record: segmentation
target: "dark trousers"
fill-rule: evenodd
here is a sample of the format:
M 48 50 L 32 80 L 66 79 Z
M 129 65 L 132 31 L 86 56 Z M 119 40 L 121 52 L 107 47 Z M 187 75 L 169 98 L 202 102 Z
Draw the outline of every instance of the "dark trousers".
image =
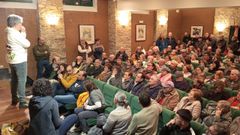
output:
M 51 66 L 49 62 L 49 60 L 41 60 L 37 61 L 37 79 L 44 77 L 48 78 L 50 75 L 51 70 Z

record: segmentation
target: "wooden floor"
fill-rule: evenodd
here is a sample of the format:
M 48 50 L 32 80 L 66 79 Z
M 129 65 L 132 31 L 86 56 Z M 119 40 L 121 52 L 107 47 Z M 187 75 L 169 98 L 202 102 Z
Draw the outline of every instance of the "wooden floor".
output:
M 0 129 L 2 125 L 2 124 L 6 123 L 10 123 L 20 121 L 29 119 L 28 110 L 29 109 L 19 109 L 18 106 L 11 106 L 11 94 L 10 85 L 10 81 L 6 80 L 0 80 Z

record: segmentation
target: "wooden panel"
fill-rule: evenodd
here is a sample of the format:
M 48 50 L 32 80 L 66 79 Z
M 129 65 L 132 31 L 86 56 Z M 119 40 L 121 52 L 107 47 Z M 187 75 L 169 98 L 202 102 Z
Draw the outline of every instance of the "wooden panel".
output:
M 149 49 L 149 48 L 152 44 L 155 39 L 154 40 L 155 18 L 156 14 L 155 11 L 150 11 L 149 14 L 132 14 L 131 27 L 132 34 L 131 39 L 132 43 L 131 48 L 133 53 L 138 45 L 139 47 L 139 45 L 145 48 L 145 49 Z M 147 28 L 146 36 L 146 40 L 144 41 L 136 42 L 136 25 L 139 24 L 139 21 L 143 21 L 143 24 L 146 24 L 146 30 Z
M 0 65 L 5 65 L 3 66 L 8 67 L 8 63 L 6 61 L 6 48 L 5 50 L 6 42 L 6 32 L 5 34 L 6 22 L 7 16 L 11 14 L 15 14 L 19 15 L 23 17 L 23 24 L 26 28 L 27 32 L 27 39 L 29 39 L 31 43 L 31 45 L 29 49 L 28 50 L 28 75 L 32 77 L 33 78 L 35 78 L 36 74 L 36 64 L 32 53 L 32 49 L 33 47 L 36 43 L 38 35 L 37 18 L 37 14 L 36 10 L 28 9 L 10 9 L 0 8 L 0 38 L 1 36 L 0 45 Z
M 78 29 L 79 24 L 91 24 L 95 25 L 95 37 L 100 39 L 105 48 L 105 49 L 107 53 L 109 52 L 108 41 L 108 2 L 105 0 L 98 0 L 98 12 L 88 12 L 68 11 L 64 11 L 65 32 L 66 40 L 67 61 L 69 63 L 73 61 L 77 55 L 78 53 L 77 48 L 78 43 L 79 45 L 79 27 Z

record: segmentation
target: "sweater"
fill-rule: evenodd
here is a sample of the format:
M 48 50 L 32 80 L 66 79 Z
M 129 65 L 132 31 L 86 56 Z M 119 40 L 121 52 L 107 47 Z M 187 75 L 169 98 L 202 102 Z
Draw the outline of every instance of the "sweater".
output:
M 27 60 L 27 48 L 30 47 L 30 43 L 29 40 L 26 39 L 26 33 L 24 32 L 20 32 L 13 28 L 7 27 L 6 31 L 7 33 L 7 44 L 11 51 L 10 50 L 7 54 L 7 60 L 9 64 L 17 64 L 28 61 Z

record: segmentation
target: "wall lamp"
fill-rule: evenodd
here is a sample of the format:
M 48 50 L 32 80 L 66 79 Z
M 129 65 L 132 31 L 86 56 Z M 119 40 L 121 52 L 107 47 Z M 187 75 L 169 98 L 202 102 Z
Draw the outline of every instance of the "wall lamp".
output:
M 57 14 L 53 13 L 48 13 L 45 17 L 47 24 L 52 25 L 57 25 L 58 23 L 60 18 Z

